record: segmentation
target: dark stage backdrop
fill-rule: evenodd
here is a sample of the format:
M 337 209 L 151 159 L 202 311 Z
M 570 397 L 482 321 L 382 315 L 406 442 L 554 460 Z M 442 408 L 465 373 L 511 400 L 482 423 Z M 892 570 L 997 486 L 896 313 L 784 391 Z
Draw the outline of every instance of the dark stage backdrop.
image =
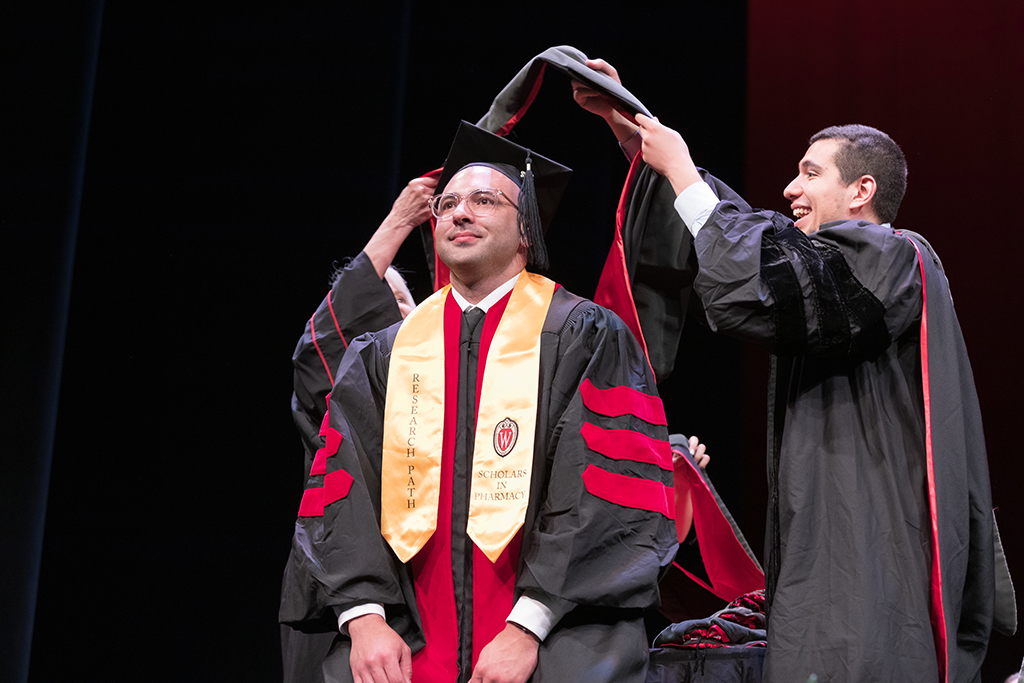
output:
M 1021 113 L 1002 109 L 1021 76 L 1009 17 L 973 7 L 976 25 L 952 20 L 955 8 L 929 17 L 903 16 L 898 30 L 808 7 L 795 16 L 752 3 L 749 56 L 746 1 L 659 4 L 657 9 L 601 1 L 570 9 L 549 1 L 493 11 L 468 3 L 293 3 L 263 10 L 240 3 L 141 3 L 107 0 L 104 9 L 82 197 L 29 680 L 275 681 L 281 678 L 276 615 L 279 584 L 302 483 L 301 448 L 289 415 L 290 354 L 305 321 L 324 295 L 333 262 L 358 253 L 406 180 L 441 165 L 460 118 L 475 121 L 526 60 L 550 46 L 568 43 L 617 65 L 626 85 L 662 120 L 684 132 L 697 161 L 742 191 L 747 177 L 754 203 L 785 209 L 779 195 L 812 131 L 836 119 L 863 118 L 891 131 L 910 153 L 911 191 L 899 224 L 925 231 L 946 258 L 979 382 L 1006 536 L 1018 567 L 1024 565 L 1010 516 L 1020 514 L 1010 482 L 1021 475 L 1008 450 L 1019 367 L 1010 352 L 1010 324 L 985 291 L 1009 292 L 1012 267 L 994 268 L 980 254 L 1011 254 L 1010 227 L 994 216 L 992 196 L 1012 198 L 1021 178 L 1008 159 L 1021 150 L 1019 133 L 997 131 Z M 758 551 L 764 517 L 764 359 L 692 324 L 665 396 L 673 428 L 702 435 L 714 456 L 710 473 Z M 591 295 L 607 248 L 626 163 L 604 124 L 572 104 L 568 82 L 550 75 L 535 105 L 515 130 L 519 140 L 577 169 L 549 237 L 556 277 L 577 294 Z M 398 256 L 420 300 L 429 293 L 422 252 L 412 239 Z M 891 61 L 900 77 L 875 99 L 865 65 Z M 41 155 L 62 153 L 65 143 L 43 125 L 28 132 Z M 73 45 L 58 33 L 41 30 L 32 37 L 54 54 L 69 53 Z M 993 640 L 1004 670 L 1021 641 Z M 28 98 L 40 121 L 56 121 L 56 112 Z M 838 51 L 827 37 L 849 20 L 849 31 Z M 847 88 L 839 69 L 865 74 Z M 941 79 L 948 71 L 961 78 L 952 88 Z M 915 47 L 906 36 L 934 37 Z M 922 212 L 944 207 L 933 221 Z
M 0 681 L 21 682 L 27 676 L 44 528 L 74 255 L 85 163 L 88 126 L 97 60 L 103 2 L 80 2 L 56 15 L 44 15 L 7 4 L 0 7 L 0 163 L 0 453 L 3 461 L 0 486 Z

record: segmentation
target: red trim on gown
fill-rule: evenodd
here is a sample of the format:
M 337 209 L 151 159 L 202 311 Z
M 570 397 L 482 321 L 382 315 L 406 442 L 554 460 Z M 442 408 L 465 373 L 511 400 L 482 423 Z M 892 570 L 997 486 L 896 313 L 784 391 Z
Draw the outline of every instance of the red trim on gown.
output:
M 644 393 L 628 386 L 616 386 L 605 389 L 599 389 L 587 378 L 580 384 L 580 393 L 586 408 L 601 415 L 612 417 L 632 415 L 654 425 L 667 425 L 667 420 L 663 404 L 659 397 Z
M 698 584 L 720 598 L 729 602 L 747 593 L 765 588 L 764 574 L 747 553 L 732 526 L 722 513 L 708 484 L 699 473 L 696 465 L 688 458 L 684 458 L 685 466 L 684 475 L 689 486 L 693 512 L 693 521 L 706 573 L 710 580 L 710 585 L 675 562 L 676 567 Z
M 941 558 L 939 545 L 938 518 L 932 436 L 931 406 L 928 355 L 927 302 L 927 286 L 922 256 L 917 243 L 907 237 L 917 253 L 922 283 L 922 307 L 920 333 L 920 348 L 925 430 L 926 462 L 928 497 L 930 512 L 931 546 L 931 613 L 930 618 L 936 650 L 939 675 L 941 681 L 948 681 L 948 642 L 942 588 Z
M 645 358 L 649 358 L 647 347 L 636 310 L 629 276 L 625 258 L 622 232 L 630 190 L 636 178 L 642 158 L 642 152 L 638 152 L 632 161 L 620 198 L 616 214 L 614 237 L 592 301 L 615 312 L 632 332 L 643 350 Z
M 585 421 L 580 431 L 588 448 L 610 459 L 625 460 L 653 464 L 667 471 L 672 471 L 671 449 L 668 441 L 655 439 L 633 430 L 625 429 L 604 429 Z
M 473 647 L 472 664 L 475 669 L 481 650 L 505 627 L 505 621 L 513 606 L 513 597 L 515 582 L 515 572 L 518 562 L 522 533 L 521 529 L 512 539 L 495 562 L 491 563 L 485 554 L 473 543 Z M 498 323 L 512 295 L 510 291 L 490 308 L 484 320 L 480 343 L 476 393 L 476 404 L 478 408 L 484 374 L 486 357 Z M 477 610 L 475 606 L 487 606 Z
M 617 505 L 659 513 L 670 519 L 675 520 L 674 489 L 655 481 L 610 472 L 590 463 L 584 470 L 582 477 L 587 492 L 606 501 Z

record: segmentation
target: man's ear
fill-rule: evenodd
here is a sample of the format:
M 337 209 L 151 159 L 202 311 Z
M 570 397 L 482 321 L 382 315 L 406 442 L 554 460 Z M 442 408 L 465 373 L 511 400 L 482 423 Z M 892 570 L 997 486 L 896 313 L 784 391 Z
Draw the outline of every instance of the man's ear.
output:
M 853 191 L 850 201 L 849 208 L 851 212 L 858 213 L 868 210 L 872 210 L 870 205 L 877 190 L 877 182 L 873 176 L 865 174 L 853 182 L 850 187 Z
M 524 227 L 520 225 L 519 229 L 520 243 L 520 247 L 523 249 L 528 249 L 531 245 L 531 241 L 530 237 Z

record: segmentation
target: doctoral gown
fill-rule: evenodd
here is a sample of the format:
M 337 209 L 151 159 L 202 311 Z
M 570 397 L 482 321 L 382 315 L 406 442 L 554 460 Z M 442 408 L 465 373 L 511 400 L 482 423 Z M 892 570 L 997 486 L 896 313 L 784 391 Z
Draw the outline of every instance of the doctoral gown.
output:
M 289 624 L 327 618 L 337 611 L 370 602 L 384 604 L 388 622 L 414 650 L 414 675 L 418 682 L 467 680 L 479 651 L 501 628 L 515 599 L 525 594 L 566 613 L 541 645 L 533 681 L 643 681 L 648 657 L 641 610 L 658 602 L 658 577 L 677 549 L 672 509 L 671 464 L 664 413 L 648 363 L 632 334 L 612 312 L 557 288 L 541 336 L 537 423 L 529 505 L 522 529 L 493 567 L 465 535 L 470 453 L 457 442 L 453 458 L 444 458 L 437 531 L 408 564 L 401 564 L 380 532 L 382 425 L 390 352 L 399 325 L 353 341 L 339 368 L 324 429 L 325 446 L 317 453 L 297 524 L 291 563 L 285 577 L 281 616 Z M 446 358 L 459 353 L 458 385 L 464 388 L 460 401 L 446 394 L 446 407 L 458 406 L 455 430 L 445 429 L 445 437 L 472 443 L 474 393 L 469 357 L 463 357 L 459 342 L 472 342 L 456 322 L 455 332 L 445 323 Z M 348 680 L 349 640 L 340 635 L 324 667 L 327 680 Z M 505 299 L 490 310 L 483 324 L 477 371 L 484 369 L 485 347 L 504 308 Z
M 769 400 L 769 503 L 765 558 L 769 612 L 766 681 L 806 681 L 813 672 L 820 681 L 977 681 L 994 616 L 993 523 L 986 454 L 972 374 L 947 283 L 938 258 L 920 236 L 861 221 L 831 222 L 809 237 L 778 213 L 754 210 L 720 181 L 705 177 L 722 201 L 693 240 L 699 266 L 694 285 L 713 329 L 754 342 L 773 354 Z

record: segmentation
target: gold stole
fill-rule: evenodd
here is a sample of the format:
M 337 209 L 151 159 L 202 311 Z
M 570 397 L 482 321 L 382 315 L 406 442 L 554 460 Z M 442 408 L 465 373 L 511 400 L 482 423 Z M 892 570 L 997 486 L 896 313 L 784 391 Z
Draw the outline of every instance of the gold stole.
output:
M 488 349 L 477 413 L 468 526 L 468 535 L 493 563 L 524 522 L 529 499 L 536 422 L 540 353 L 540 335 L 555 287 L 553 281 L 524 271 L 520 275 Z M 436 529 L 443 439 L 445 380 L 444 343 L 444 307 L 450 284 L 427 299 L 404 321 L 397 334 L 391 356 L 384 419 L 381 532 L 401 561 L 408 562 L 424 545 Z

